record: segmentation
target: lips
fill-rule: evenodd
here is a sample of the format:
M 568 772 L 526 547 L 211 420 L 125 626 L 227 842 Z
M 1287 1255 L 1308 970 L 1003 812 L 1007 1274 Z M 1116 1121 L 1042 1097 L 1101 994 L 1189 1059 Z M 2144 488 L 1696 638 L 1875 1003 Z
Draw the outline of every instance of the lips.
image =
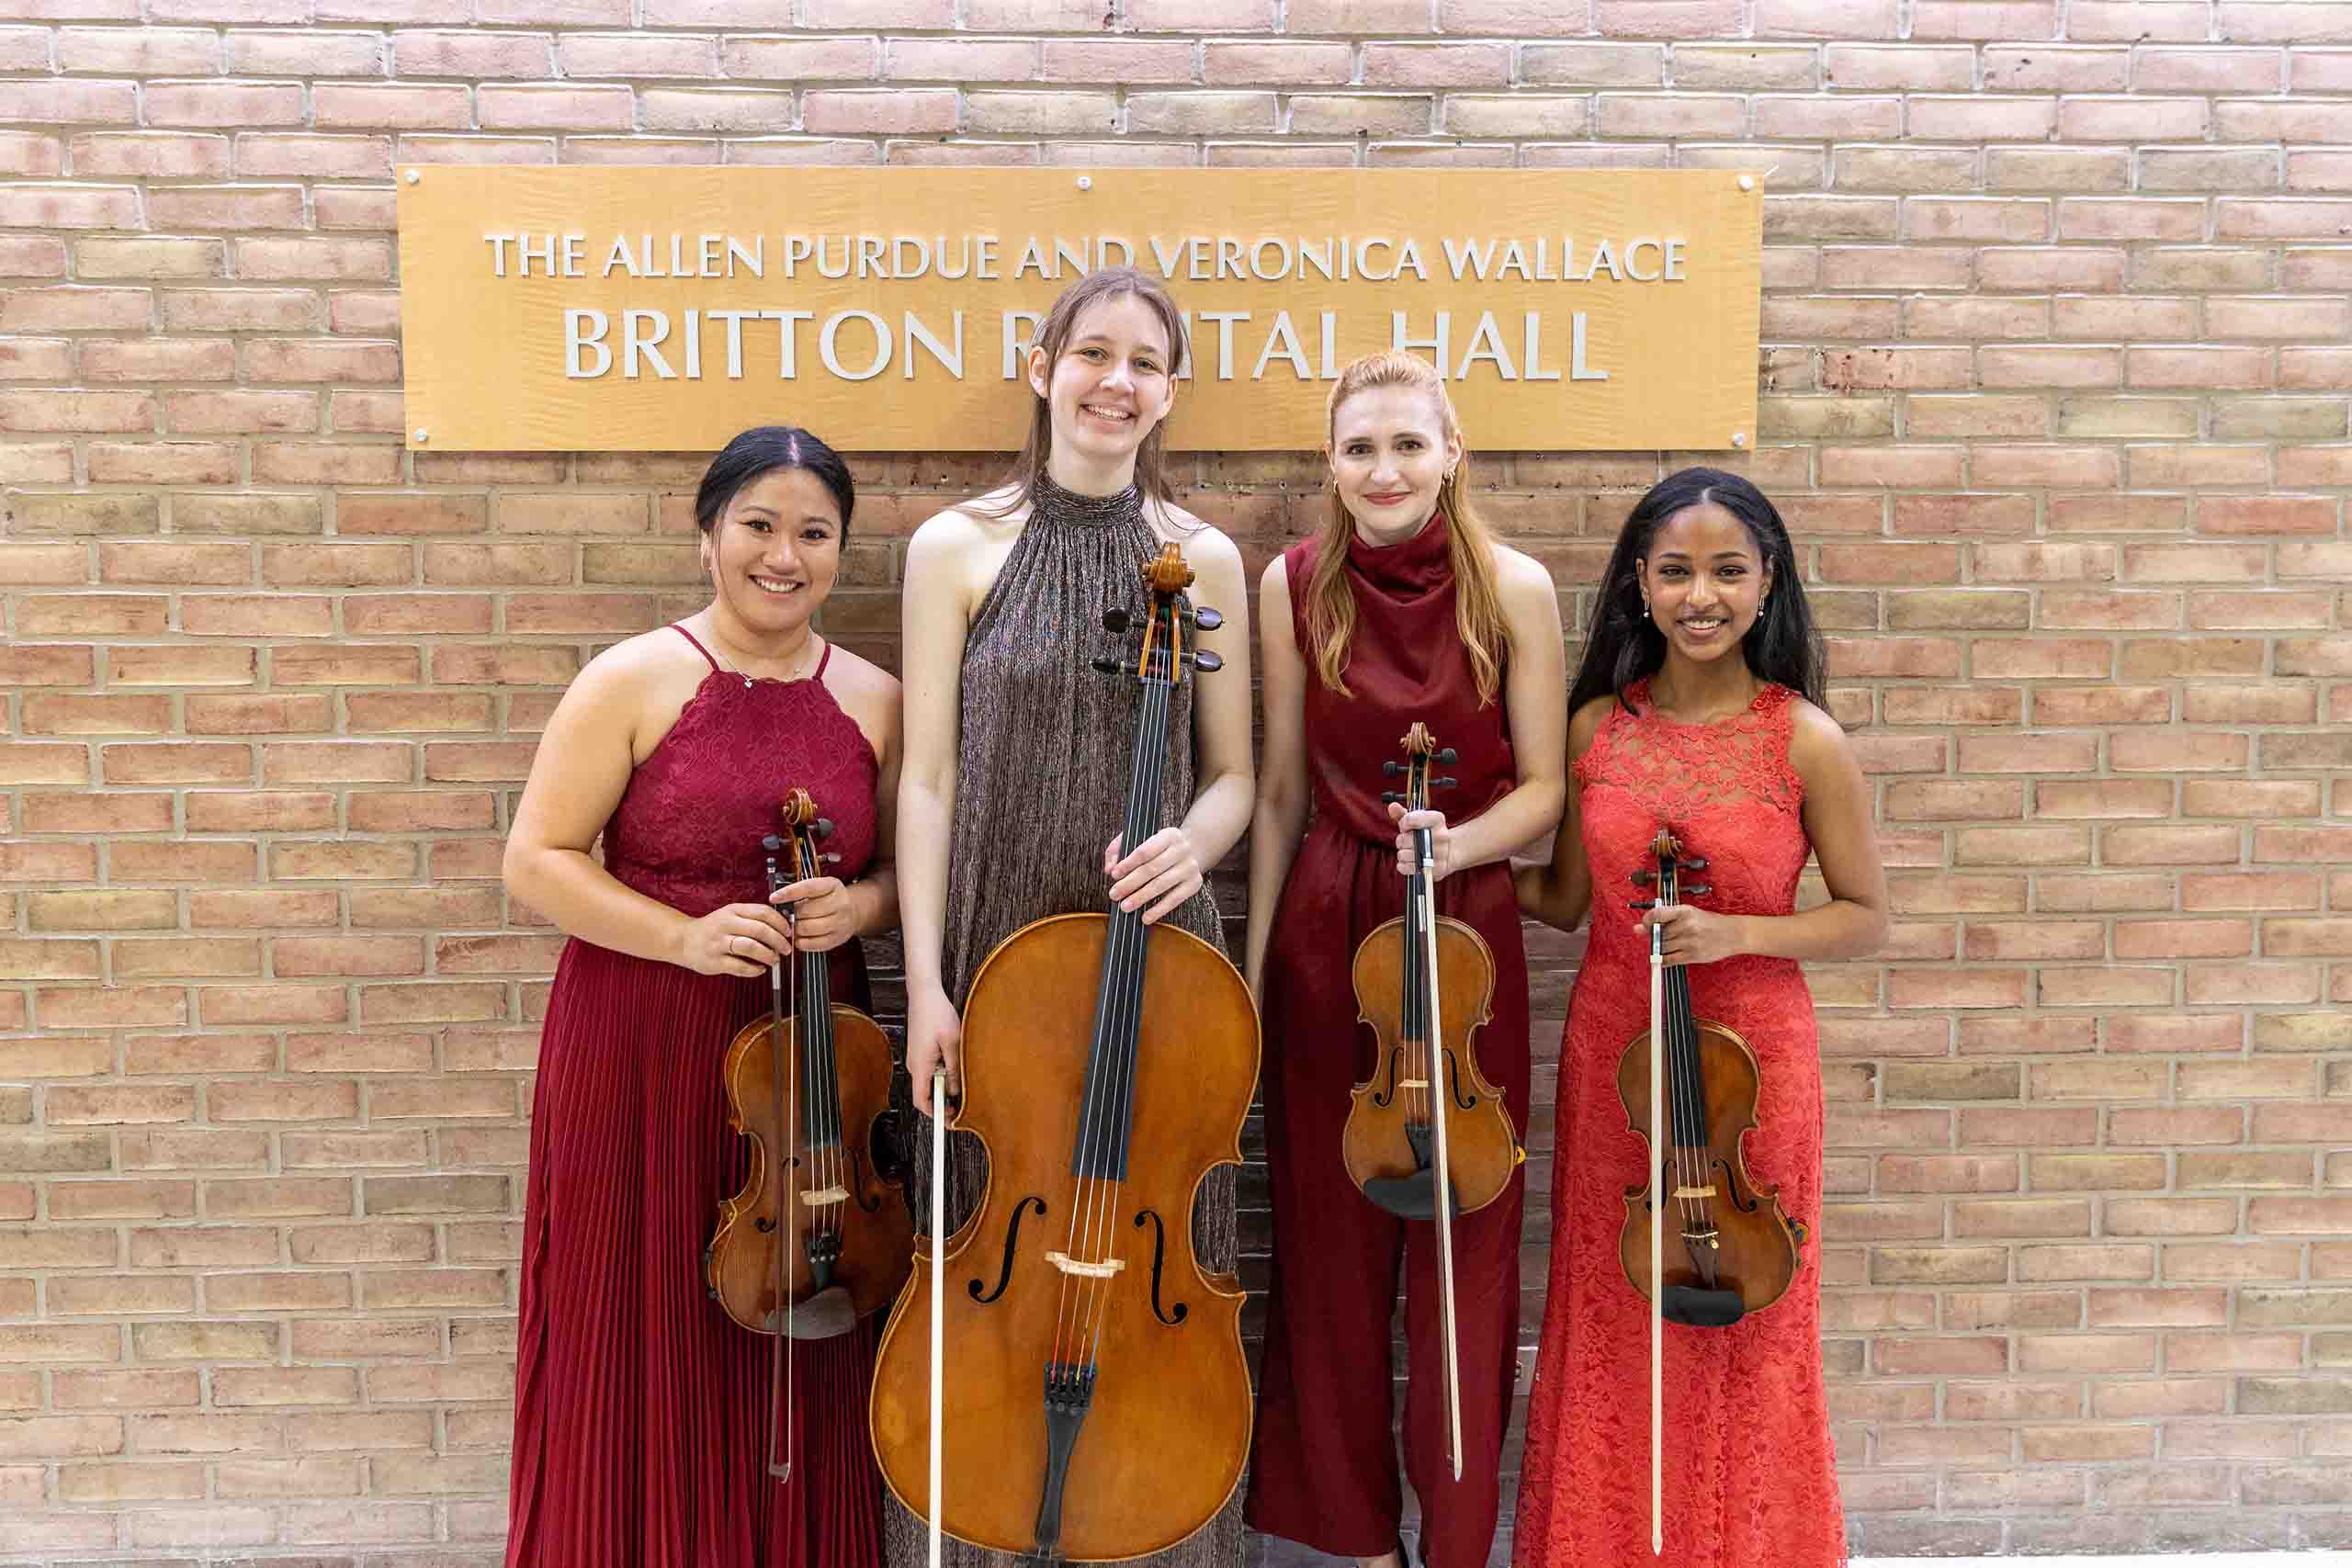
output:
M 753 576 L 751 580 L 757 588 L 769 596 L 786 596 L 798 591 L 802 584 Z
M 1365 492 L 1363 498 L 1367 502 L 1377 505 L 1387 506 L 1399 504 L 1410 498 L 1412 492 L 1408 491 L 1392 492 Z

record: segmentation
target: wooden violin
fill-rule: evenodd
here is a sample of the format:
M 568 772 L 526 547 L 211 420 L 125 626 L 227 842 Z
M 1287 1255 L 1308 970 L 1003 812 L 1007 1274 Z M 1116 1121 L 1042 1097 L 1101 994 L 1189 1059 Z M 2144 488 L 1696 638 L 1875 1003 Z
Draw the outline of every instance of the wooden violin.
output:
M 737 1032 L 722 1066 L 730 1129 L 752 1141 L 754 1156 L 741 1190 L 722 1201 L 717 1228 L 704 1256 L 707 1286 L 732 1321 L 752 1331 L 779 1336 L 777 1359 L 784 1365 L 783 1339 L 830 1337 L 889 1303 L 910 1271 L 913 1227 L 904 1191 L 892 1177 L 897 1142 L 890 1094 L 893 1061 L 886 1035 L 866 1013 L 831 1000 L 829 952 L 802 952 L 771 968 L 771 1012 Z M 786 832 L 763 839 L 770 892 L 822 872 L 818 843 L 832 831 L 806 791 L 794 790 L 781 810 Z
M 938 1250 L 921 1251 L 878 1348 L 871 1410 L 875 1452 L 890 1490 L 915 1512 L 932 1455 L 944 1452 L 945 1479 L 933 1525 L 956 1539 L 1042 1563 L 1131 1558 L 1178 1545 L 1212 1519 L 1238 1484 L 1249 1449 L 1253 1405 L 1238 1323 L 1243 1293 L 1233 1275 L 1206 1273 L 1193 1250 L 1193 1201 L 1214 1166 L 1235 1162 L 1260 1061 L 1258 1017 L 1243 977 L 1211 942 L 1112 905 L 1108 912 L 1050 916 L 1014 931 L 982 964 L 964 1004 L 960 1130 L 980 1136 L 989 1157 L 986 1187 L 973 1213 Z M 1097 661 L 1136 681 L 1141 696 L 1122 844 L 1138 846 L 1159 829 L 1171 697 L 1188 671 L 1216 671 L 1216 654 L 1185 650 L 1186 633 L 1220 621 L 1182 596 L 1193 576 L 1173 544 L 1145 569 L 1152 602 L 1133 661 Z M 924 1345 L 941 1314 L 955 1378 L 926 1387 Z M 954 1289 L 933 1290 L 943 1269 L 957 1274 Z M 1111 611 L 1106 627 L 1127 630 L 1126 615 Z
M 1661 1551 L 1662 1323 L 1698 1327 L 1725 1326 L 1780 1300 L 1794 1279 L 1806 1230 L 1782 1214 L 1774 1189 L 1757 1185 L 1745 1168 L 1741 1141 L 1756 1122 L 1761 1074 L 1752 1049 L 1726 1024 L 1693 1017 L 1686 969 L 1663 963 L 1663 927 L 1650 926 L 1651 1027 L 1626 1046 L 1618 1069 L 1618 1089 L 1633 1130 L 1645 1138 L 1652 1179 L 1627 1187 L 1620 1258 L 1626 1278 L 1651 1303 L 1653 1551 Z M 1681 886 L 1681 873 L 1705 870 L 1704 859 L 1682 857 L 1678 841 L 1663 828 L 1651 845 L 1657 867 L 1633 873 L 1635 885 L 1654 889 L 1655 897 L 1632 902 L 1635 909 L 1671 906 L 1712 889 Z M 1665 1219 L 1668 1204 L 1675 1211 L 1679 1246 L 1667 1247 Z

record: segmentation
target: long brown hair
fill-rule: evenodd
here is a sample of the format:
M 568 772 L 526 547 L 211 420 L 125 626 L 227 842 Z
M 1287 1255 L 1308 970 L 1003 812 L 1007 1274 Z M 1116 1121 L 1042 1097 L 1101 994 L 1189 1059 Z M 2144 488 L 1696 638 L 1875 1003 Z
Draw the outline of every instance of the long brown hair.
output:
M 1113 266 L 1091 271 L 1062 291 L 1041 322 L 1033 346 L 1044 354 L 1049 380 L 1082 311 L 1098 302 L 1128 295 L 1141 299 L 1159 320 L 1170 344 L 1166 373 L 1171 385 L 1184 367 L 1186 343 L 1182 315 L 1165 288 L 1142 270 L 1130 266 Z M 1036 397 L 1027 439 L 1005 481 L 1016 492 L 992 513 L 1002 516 L 1034 502 L 1038 479 L 1046 472 L 1053 439 L 1050 399 Z M 1145 500 L 1172 506 L 1177 499 L 1167 476 L 1164 457 L 1165 417 L 1144 437 L 1136 456 L 1135 479 Z
M 1467 452 L 1441 486 L 1437 508 L 1448 520 L 1450 566 L 1456 584 L 1456 630 L 1469 655 L 1481 705 L 1496 701 L 1510 641 L 1494 562 L 1492 534 L 1468 501 Z M 1327 689 L 1351 696 L 1342 678 L 1354 628 L 1356 604 L 1344 575 L 1354 522 L 1334 484 L 1317 539 L 1317 550 L 1306 592 L 1306 622 L 1317 670 Z M 1336 432 L 1336 413 L 1357 393 L 1386 387 L 1409 387 L 1430 395 L 1440 415 L 1442 436 L 1450 440 L 1461 433 L 1458 418 L 1439 372 L 1429 362 L 1399 350 L 1361 356 L 1345 367 L 1330 392 L 1327 412 L 1327 456 Z

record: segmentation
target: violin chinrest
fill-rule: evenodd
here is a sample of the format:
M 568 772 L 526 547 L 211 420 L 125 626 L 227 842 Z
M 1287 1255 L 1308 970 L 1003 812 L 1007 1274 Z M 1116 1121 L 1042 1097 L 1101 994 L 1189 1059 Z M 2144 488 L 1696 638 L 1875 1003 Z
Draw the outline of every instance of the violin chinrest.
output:
M 1736 1291 L 1702 1289 L 1688 1286 L 1668 1285 L 1665 1289 L 1659 1310 L 1667 1321 L 1691 1327 L 1721 1327 L 1738 1322 L 1746 1314 L 1741 1295 Z
M 1361 1184 L 1363 1194 L 1383 1210 L 1405 1220 L 1434 1221 L 1436 1212 L 1434 1170 L 1425 1168 L 1408 1176 L 1393 1178 L 1372 1178 Z M 1455 1214 L 1463 1213 L 1458 1188 L 1453 1190 L 1451 1212 Z
M 767 1325 L 768 1332 L 786 1333 L 797 1340 L 820 1340 L 839 1337 L 854 1327 L 857 1319 L 847 1286 L 836 1284 L 817 1292 L 807 1301 L 795 1305 L 788 1320 L 781 1311 L 770 1312 Z

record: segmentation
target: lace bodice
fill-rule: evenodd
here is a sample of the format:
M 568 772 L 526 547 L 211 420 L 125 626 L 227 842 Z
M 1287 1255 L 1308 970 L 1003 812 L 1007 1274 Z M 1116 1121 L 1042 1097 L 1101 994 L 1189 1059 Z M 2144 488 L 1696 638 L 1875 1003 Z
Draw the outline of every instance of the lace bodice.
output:
M 840 857 L 824 869 L 848 881 L 871 860 L 876 836 L 875 790 L 879 764 L 861 728 L 835 702 L 821 677 L 831 649 L 813 675 L 795 682 L 753 680 L 713 667 L 653 751 L 638 766 L 604 834 L 605 865 L 616 880 L 697 918 L 727 903 L 766 901 L 763 836 L 778 831 L 778 807 L 793 788 L 806 788 L 834 829 L 824 852 Z

